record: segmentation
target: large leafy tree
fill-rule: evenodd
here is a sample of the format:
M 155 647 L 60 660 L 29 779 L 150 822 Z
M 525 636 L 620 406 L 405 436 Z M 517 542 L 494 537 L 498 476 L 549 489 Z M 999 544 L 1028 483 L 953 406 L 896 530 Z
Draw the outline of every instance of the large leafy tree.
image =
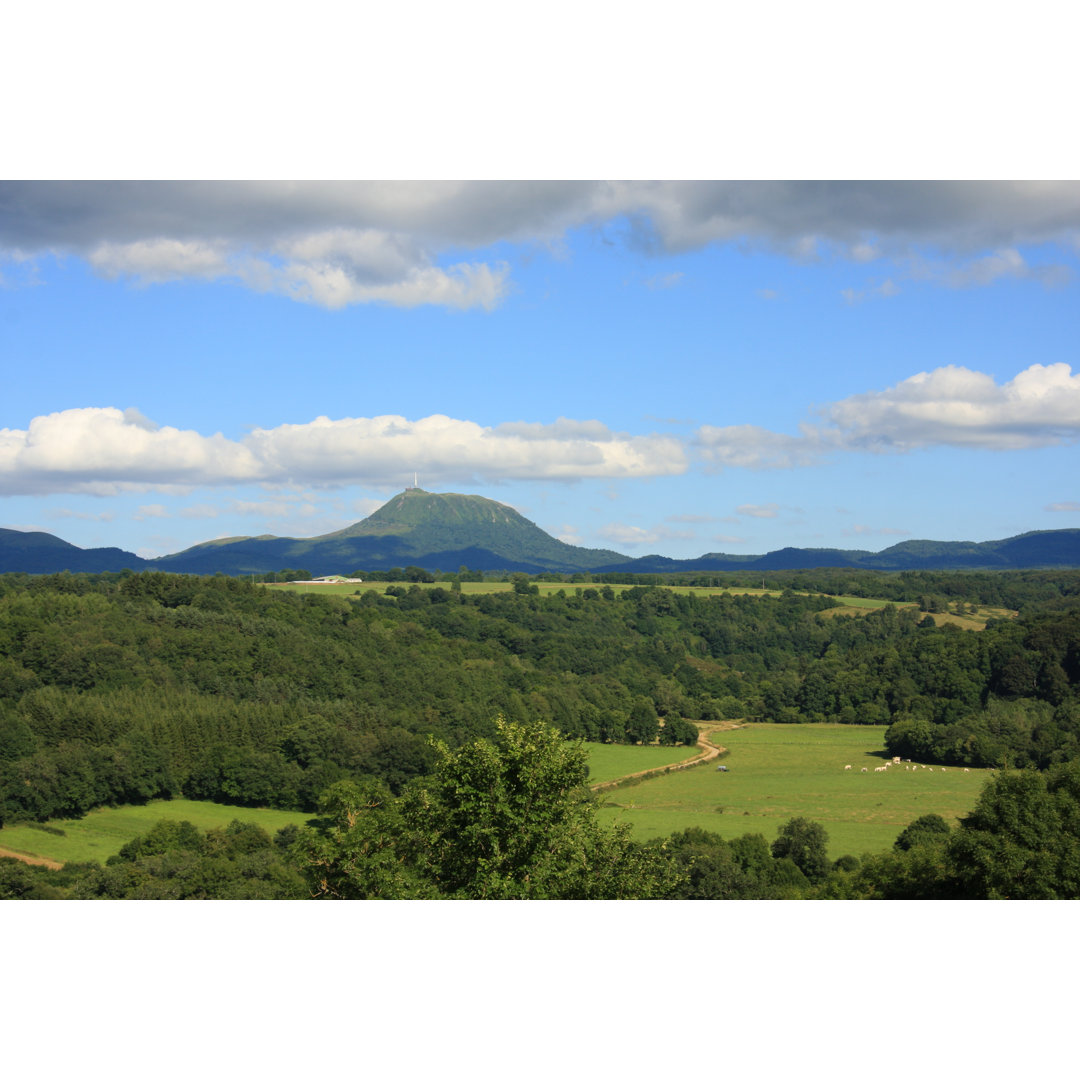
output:
M 596 819 L 596 804 L 586 786 L 586 751 L 540 721 L 521 724 L 498 720 L 493 738 L 480 738 L 456 750 L 438 742 L 433 776 L 395 800 L 386 792 L 343 783 L 330 791 L 317 837 L 301 843 L 299 852 L 314 895 L 338 898 L 437 896 L 476 899 L 586 899 L 667 897 L 681 878 L 677 867 L 661 851 L 632 842 L 627 826 L 605 829 Z
M 963 896 L 974 899 L 1080 899 L 1080 762 L 1073 762 L 1041 773 L 1026 769 L 1000 775 L 985 787 L 973 812 L 962 820 L 948 847 L 949 862 Z
M 774 859 L 789 858 L 812 883 L 822 882 L 828 875 L 831 866 L 827 854 L 828 837 L 824 826 L 801 817 L 796 817 L 789 820 L 780 830 L 777 838 L 772 845 L 771 851 Z

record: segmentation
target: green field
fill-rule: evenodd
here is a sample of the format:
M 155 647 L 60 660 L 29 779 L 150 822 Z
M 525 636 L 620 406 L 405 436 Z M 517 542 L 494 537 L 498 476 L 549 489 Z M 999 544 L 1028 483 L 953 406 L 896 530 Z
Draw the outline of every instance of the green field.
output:
M 305 593 L 316 593 L 326 595 L 351 596 L 370 591 L 382 593 L 390 586 L 412 588 L 410 583 L 374 581 L 371 582 L 338 584 L 329 583 L 319 584 L 303 582 L 263 584 L 265 588 Z M 710 596 L 723 594 L 779 597 L 782 590 L 718 586 L 698 586 L 664 585 L 674 592 L 686 595 Z M 564 591 L 569 596 L 586 589 L 609 588 L 618 593 L 638 586 L 624 584 L 605 585 L 591 582 L 577 583 L 533 581 L 542 596 Z M 461 582 L 461 593 L 474 595 L 514 591 L 511 581 Z M 872 598 L 834 596 L 842 605 L 855 611 L 874 610 L 887 606 L 892 601 Z M 420 588 L 451 588 L 448 582 L 417 583 Z M 913 606 L 901 602 L 898 607 Z
M 670 765 L 696 756 L 702 751 L 696 746 L 662 747 L 646 747 L 621 744 L 608 744 L 586 743 L 589 754 L 589 783 L 594 784 L 615 780 L 628 775 L 650 769 Z
M 239 807 L 180 799 L 154 801 L 145 805 L 94 809 L 78 820 L 52 820 L 47 823 L 49 827 L 64 830 L 64 837 L 24 825 L 0 827 L 0 848 L 63 862 L 104 862 L 130 840 L 150 830 L 161 819 L 187 820 L 202 829 L 226 826 L 234 819 L 258 824 L 272 836 L 278 830 L 291 823 L 302 825 L 313 816 L 304 812 Z
M 885 773 L 874 773 L 873 768 L 884 763 L 883 728 L 828 724 L 787 725 L 753 724 L 713 735 L 713 741 L 726 747 L 730 752 L 719 760 L 731 770 L 721 774 L 712 763 L 667 774 L 606 792 L 601 817 L 605 822 L 624 821 L 632 823 L 637 840 L 661 836 L 696 825 L 730 839 L 748 832 L 761 832 L 770 842 L 787 819 L 800 815 L 822 824 L 828 833 L 830 857 L 886 850 L 909 822 L 924 814 L 937 813 L 951 823 L 971 810 L 988 775 L 986 770 L 939 769 L 908 769 L 894 765 Z
M 801 815 L 822 824 L 830 836 L 830 857 L 889 849 L 901 829 L 920 815 L 936 813 L 952 823 L 971 810 L 988 775 L 985 770 L 903 768 L 895 765 L 882 774 L 872 770 L 884 762 L 883 728 L 846 725 L 752 725 L 713 734 L 713 740 L 729 750 L 721 760 L 730 770 L 721 774 L 713 763 L 661 775 L 604 792 L 601 817 L 605 822 L 630 821 L 637 839 L 664 836 L 695 825 L 729 838 L 758 831 L 771 841 L 788 818 Z M 304 824 L 310 813 L 247 808 L 177 799 L 134 806 L 95 809 L 79 820 L 48 822 L 66 834 L 61 836 L 24 825 L 0 828 L 0 847 L 61 862 L 103 861 L 163 818 L 185 819 L 204 829 L 226 825 L 235 818 L 260 824 L 270 835 L 289 823 Z M 695 756 L 697 747 L 660 748 L 588 743 L 591 783 L 597 783 Z

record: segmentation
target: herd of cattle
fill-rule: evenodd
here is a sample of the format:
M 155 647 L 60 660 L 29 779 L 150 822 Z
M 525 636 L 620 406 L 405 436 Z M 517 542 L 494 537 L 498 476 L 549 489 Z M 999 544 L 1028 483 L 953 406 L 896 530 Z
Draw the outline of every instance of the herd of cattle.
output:
M 899 757 L 895 755 L 891 760 L 883 765 L 874 768 L 873 772 L 885 772 L 893 766 L 901 764 L 903 760 Z M 934 767 L 921 764 L 912 764 L 910 759 L 903 759 L 905 770 L 917 771 L 919 768 L 933 772 Z M 849 771 L 853 769 L 853 765 L 844 765 L 844 771 Z M 940 766 L 940 772 L 947 772 L 946 766 Z M 868 772 L 868 767 L 864 767 L 859 770 L 863 773 Z M 963 768 L 963 772 L 967 773 L 971 770 L 967 768 Z

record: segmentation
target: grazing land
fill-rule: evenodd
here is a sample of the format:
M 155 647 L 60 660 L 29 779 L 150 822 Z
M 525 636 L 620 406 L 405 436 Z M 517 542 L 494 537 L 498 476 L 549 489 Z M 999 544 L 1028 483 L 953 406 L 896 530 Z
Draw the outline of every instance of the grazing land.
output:
M 224 827 L 234 819 L 259 825 L 271 835 L 288 824 L 303 825 L 313 815 L 299 812 L 241 807 L 178 798 L 171 800 L 156 800 L 140 806 L 104 807 L 89 811 L 81 820 L 49 820 L 47 828 L 61 831 L 64 835 L 29 825 L 6 826 L 0 829 L 0 847 L 17 855 L 26 855 L 58 862 L 104 862 L 125 844 L 148 831 L 161 819 L 186 820 L 201 829 Z
M 389 587 L 400 587 L 404 583 L 371 582 L 328 583 L 298 582 L 262 584 L 264 588 L 280 591 L 354 597 L 369 592 L 384 594 Z M 701 597 L 731 595 L 780 597 L 783 590 L 746 587 L 663 585 L 674 593 Z M 617 594 L 639 586 L 624 584 L 573 583 L 532 581 L 541 596 L 563 593 L 571 595 L 586 589 L 608 588 Z M 837 595 L 832 597 L 841 605 L 828 614 L 863 614 L 883 608 L 894 602 L 884 599 Z M 460 582 L 461 593 L 468 595 L 512 593 L 515 585 L 509 581 Z M 982 629 L 987 618 L 955 617 L 950 619 L 966 627 Z M 447 582 L 416 582 L 420 589 L 449 588 Z M 997 618 L 1016 614 L 1002 609 L 996 613 Z M 897 608 L 918 606 L 913 603 L 894 603 Z M 950 621 L 949 616 L 934 616 L 943 621 Z M 799 595 L 819 595 L 800 591 Z
M 878 774 L 873 770 L 886 762 L 882 728 L 831 724 L 795 725 L 752 724 L 722 732 L 722 742 L 729 752 L 719 760 L 730 770 L 722 773 L 712 764 L 671 772 L 607 792 L 602 820 L 632 822 L 635 839 L 644 840 L 697 826 L 730 838 L 757 831 L 771 842 L 790 817 L 803 816 L 823 825 L 828 833 L 830 858 L 888 850 L 903 827 L 924 814 L 938 814 L 952 824 L 972 809 L 990 770 L 953 768 L 904 768 L 903 763 Z
M 693 758 L 702 752 L 699 746 L 660 747 L 589 743 L 587 747 L 589 754 L 589 784 L 605 783 L 649 769 L 660 768 Z

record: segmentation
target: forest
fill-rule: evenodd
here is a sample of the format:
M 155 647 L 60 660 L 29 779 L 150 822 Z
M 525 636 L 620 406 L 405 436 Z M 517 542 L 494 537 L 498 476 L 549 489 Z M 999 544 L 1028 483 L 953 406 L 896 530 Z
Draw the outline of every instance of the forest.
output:
M 555 594 L 539 596 L 521 579 L 512 592 L 469 594 L 452 574 L 430 586 L 409 583 L 347 597 L 287 593 L 235 578 L 148 573 L 0 575 L 0 824 L 80 816 L 92 808 L 180 795 L 243 806 L 271 806 L 309 811 L 320 825 L 273 838 L 251 825 L 204 833 L 175 822 L 109 866 L 46 871 L 2 861 L 0 895 L 71 895 L 402 896 L 748 896 L 1015 895 L 1015 880 L 1054 895 L 1077 895 L 1074 870 L 992 879 L 988 866 L 1025 866 L 1023 855 L 989 855 L 1003 822 L 1017 822 L 1002 806 L 1027 799 L 1039 824 L 1024 842 L 1062 845 L 1061 868 L 1077 839 L 1077 761 L 1080 757 L 1080 571 L 886 573 L 832 570 L 771 574 L 775 596 L 681 594 L 662 586 L 676 579 L 567 581 Z M 794 819 L 786 844 L 752 837 L 730 843 L 698 830 L 646 845 L 596 825 L 573 740 L 694 743 L 698 722 L 720 719 L 876 724 L 889 752 L 917 761 L 1003 769 L 960 830 L 931 822 L 892 854 L 841 867 L 828 863 L 820 826 Z M 934 614 L 957 606 L 1001 605 L 1020 612 L 977 633 L 935 623 Z M 838 594 L 879 596 L 898 603 L 855 617 L 835 615 Z M 677 583 L 739 586 L 737 575 L 677 575 Z M 520 823 L 537 819 L 546 798 L 551 821 L 535 835 Z M 471 787 L 485 793 L 472 808 L 453 805 Z M 543 868 L 536 839 L 547 835 Z M 491 791 L 509 784 L 493 809 Z

